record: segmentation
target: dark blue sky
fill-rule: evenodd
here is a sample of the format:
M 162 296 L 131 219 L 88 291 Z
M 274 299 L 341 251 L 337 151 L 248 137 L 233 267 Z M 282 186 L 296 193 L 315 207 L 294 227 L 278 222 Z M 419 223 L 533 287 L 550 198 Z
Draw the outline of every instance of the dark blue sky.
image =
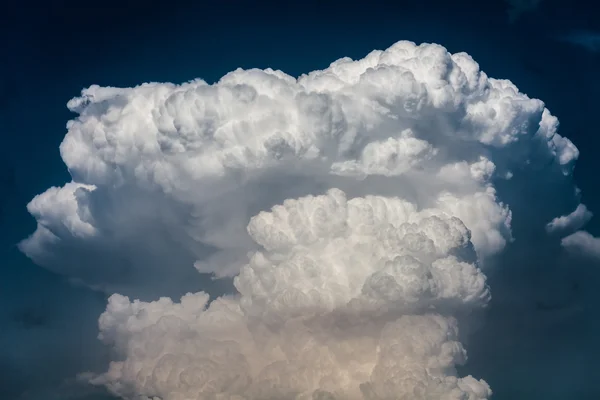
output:
M 0 327 L 0 398 L 5 399 L 71 398 L 84 399 L 83 393 L 65 397 L 73 389 L 63 381 L 84 369 L 102 368 L 107 356 L 96 340 L 96 319 L 106 304 L 103 296 L 83 288 L 77 288 L 28 261 L 14 245 L 34 230 L 34 222 L 24 208 L 30 199 L 50 186 L 63 184 L 69 177 L 57 151 L 71 117 L 65 103 L 90 84 L 130 86 L 149 81 L 181 82 L 198 77 L 211 81 L 238 67 L 272 67 L 294 75 L 325 67 L 332 61 L 346 55 L 354 59 L 403 39 L 441 43 L 452 52 L 467 51 L 491 77 L 511 79 L 525 94 L 542 99 L 561 122 L 561 133 L 573 140 L 581 152 L 575 176 L 590 210 L 600 212 L 600 198 L 596 175 L 600 162 L 595 154 L 598 144 L 597 94 L 600 90 L 600 55 L 555 39 L 575 31 L 600 32 L 600 11 L 587 1 L 544 1 L 536 11 L 509 25 L 504 1 L 451 1 L 279 2 L 227 0 L 187 3 L 175 0 L 156 4 L 131 0 L 92 2 L 64 0 L 51 2 L 6 1 L 0 11 L 0 133 L 4 142 L 0 149 Z M 548 335 L 531 327 L 525 328 L 523 342 L 509 341 L 486 353 L 471 352 L 474 372 L 489 382 L 499 399 L 530 398 L 600 398 L 598 389 L 584 384 L 600 377 L 593 356 L 587 356 L 585 345 L 568 347 L 569 358 L 555 348 L 599 334 L 598 325 L 579 319 L 562 321 L 551 341 L 537 340 Z M 588 229 L 597 236 L 600 232 L 596 218 Z M 588 274 L 588 287 L 598 284 L 597 275 Z M 535 276 L 525 283 L 537 285 Z M 577 371 L 566 377 L 564 370 Z M 547 383 L 560 382 L 555 388 Z

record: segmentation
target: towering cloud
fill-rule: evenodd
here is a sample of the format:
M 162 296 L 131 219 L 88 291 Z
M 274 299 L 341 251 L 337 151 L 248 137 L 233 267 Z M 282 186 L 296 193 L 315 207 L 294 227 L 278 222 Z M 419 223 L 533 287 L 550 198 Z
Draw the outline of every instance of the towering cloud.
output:
M 106 373 L 87 377 L 122 398 L 177 400 L 200 399 L 488 399 L 492 391 L 482 379 L 457 376 L 456 366 L 467 361 L 463 343 L 475 314 L 487 307 L 491 297 L 484 271 L 514 237 L 514 225 L 558 233 L 581 228 L 591 215 L 583 205 L 567 217 L 562 202 L 531 205 L 528 193 L 564 192 L 565 202 L 577 207 L 578 199 L 570 178 L 579 150 L 557 133 L 558 121 L 539 100 L 527 98 L 509 81 L 489 78 L 466 53 L 450 54 L 440 45 L 398 42 L 385 51 L 374 51 L 361 60 L 340 59 L 325 69 L 295 78 L 274 70 L 235 70 L 213 85 L 198 79 L 181 85 L 152 83 L 126 89 L 92 86 L 67 104 L 79 116 L 70 122 L 60 151 L 74 181 L 37 196 L 27 207 L 38 222 L 37 231 L 21 243 L 21 249 L 37 263 L 113 294 L 99 322 L 101 340 L 114 349 L 116 357 Z M 233 280 L 234 289 L 213 300 L 200 285 L 189 289 L 192 271 Z M 161 297 L 190 290 L 180 299 Z

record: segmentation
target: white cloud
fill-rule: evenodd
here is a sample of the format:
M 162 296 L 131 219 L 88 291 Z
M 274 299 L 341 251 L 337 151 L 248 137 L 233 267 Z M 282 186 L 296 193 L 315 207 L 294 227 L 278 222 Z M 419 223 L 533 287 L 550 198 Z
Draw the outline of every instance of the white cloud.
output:
M 593 214 L 589 211 L 585 205 L 579 204 L 575 210 L 570 214 L 554 218 L 551 222 L 547 224 L 546 229 L 549 232 L 560 232 L 569 231 L 573 232 L 581 228 L 592 218 Z
M 527 98 L 509 81 L 489 78 L 466 53 L 450 54 L 439 45 L 399 42 L 384 51 L 374 51 L 361 60 L 340 59 L 326 69 L 295 78 L 274 70 L 235 70 L 213 85 L 198 80 L 180 85 L 152 83 L 132 88 L 90 87 L 68 104 L 79 116 L 70 123 L 60 151 L 74 181 L 36 197 L 28 208 L 39 224 L 36 233 L 21 243 L 21 249 L 36 262 L 106 291 L 116 291 L 100 321 L 101 339 L 115 350 L 117 358 L 106 373 L 91 379 L 125 398 L 159 399 L 358 398 L 450 398 L 487 399 L 491 392 L 486 382 L 470 377 L 458 378 L 455 366 L 467 361 L 459 327 L 468 326 L 470 312 L 485 308 L 491 296 L 482 268 L 513 239 L 511 201 L 520 201 L 520 185 L 538 184 L 518 178 L 526 171 L 535 171 L 548 186 L 569 179 L 579 150 L 567 139 L 557 134 L 558 121 L 539 100 Z M 208 295 L 188 283 L 193 264 L 201 272 L 234 277 L 235 291 L 210 303 Z M 194 291 L 175 302 L 166 296 L 157 301 L 129 300 L 141 294 L 148 298 L 171 294 L 173 289 Z
M 485 278 L 475 264 L 468 231 L 459 219 L 442 214 L 436 210 L 417 211 L 414 205 L 399 199 L 376 197 L 347 199 L 343 192 L 331 189 L 326 195 L 290 200 L 252 218 L 248 228 L 250 234 L 264 249 L 252 255 L 235 281 L 240 296 L 215 301 L 207 307 L 208 297 L 203 293 L 184 296 L 179 304 L 163 299 L 153 303 L 139 303 L 115 294 L 100 320 L 101 338 L 116 348 L 125 361 L 112 363 L 109 372 L 95 379 L 125 398 L 137 394 L 122 386 L 124 382 L 136 383 L 138 394 L 156 395 L 164 399 L 197 398 L 210 393 L 253 398 L 286 398 L 300 394 L 311 395 L 317 390 L 330 393 L 338 398 L 360 398 L 361 389 L 367 398 L 381 398 L 391 391 L 398 397 L 409 396 L 419 389 L 433 396 L 451 391 L 485 399 L 490 392 L 486 384 L 471 378 L 454 378 L 453 367 L 465 361 L 465 352 L 458 340 L 457 322 L 450 316 L 455 311 L 483 307 L 490 298 Z
M 364 178 L 370 175 L 378 175 L 389 176 L 400 175 L 417 167 L 435 156 L 436 150 L 427 141 L 415 138 L 411 130 L 407 129 L 400 134 L 398 138 L 389 138 L 384 141 L 371 142 L 365 146 L 358 160 L 352 160 L 334 163 L 331 167 L 333 172 L 342 175 L 362 177 Z
M 589 233 L 584 231 L 578 231 L 562 239 L 562 245 L 572 252 L 598 259 L 600 259 L 600 238 L 595 237 Z

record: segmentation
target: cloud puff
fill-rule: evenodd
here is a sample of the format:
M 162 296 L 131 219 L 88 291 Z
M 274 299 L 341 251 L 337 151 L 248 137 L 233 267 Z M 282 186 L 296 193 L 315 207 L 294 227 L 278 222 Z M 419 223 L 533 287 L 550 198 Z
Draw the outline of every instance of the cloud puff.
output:
M 562 239 L 562 245 L 571 251 L 578 253 L 585 256 L 589 256 L 600 260 L 600 238 L 595 237 L 589 233 L 584 231 L 578 231 Z
M 567 215 L 554 218 L 551 222 L 547 224 L 546 229 L 549 232 L 559 232 L 570 231 L 572 232 L 577 230 L 584 226 L 591 219 L 593 215 L 587 208 L 584 204 L 580 204 L 573 212 Z
M 509 81 L 489 78 L 467 53 L 449 54 L 442 46 L 402 41 L 383 51 L 374 51 L 361 60 L 339 59 L 328 68 L 295 78 L 275 70 L 235 70 L 213 85 L 198 79 L 181 85 L 152 83 L 132 88 L 89 87 L 67 105 L 79 116 L 70 122 L 60 153 L 74 180 L 61 188 L 52 188 L 35 198 L 27 207 L 38 222 L 38 229 L 19 247 L 37 263 L 114 294 L 100 320 L 101 339 L 114 349 L 117 359 L 106 372 L 90 379 L 124 398 L 178 399 L 347 398 L 442 398 L 487 399 L 492 391 L 484 381 L 458 376 L 455 367 L 467 361 L 459 326 L 468 328 L 472 313 L 485 308 L 491 296 L 482 268 L 513 240 L 513 209 L 529 203 L 520 190 L 533 184 L 523 178 L 533 173 L 540 177 L 534 184 L 557 188 L 570 179 L 578 149 L 557 133 L 558 121 L 539 100 L 527 98 Z M 233 279 L 235 290 L 210 302 L 210 295 L 189 283 L 194 266 L 200 272 Z M 190 290 L 178 303 L 167 297 L 154 301 L 130 300 L 135 297 L 172 296 Z M 522 225 L 534 220 L 519 212 Z

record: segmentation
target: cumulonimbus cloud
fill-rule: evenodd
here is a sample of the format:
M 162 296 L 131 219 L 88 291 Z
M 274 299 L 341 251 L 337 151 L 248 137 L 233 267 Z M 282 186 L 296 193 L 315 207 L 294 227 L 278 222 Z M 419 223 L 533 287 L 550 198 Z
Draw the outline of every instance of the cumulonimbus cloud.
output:
M 37 263 L 114 294 L 99 321 L 101 338 L 118 355 L 106 373 L 88 378 L 123 398 L 175 400 L 200 399 L 487 399 L 492 391 L 483 380 L 457 376 L 456 366 L 467 361 L 460 327 L 468 327 L 471 314 L 486 307 L 491 297 L 484 273 L 487 263 L 513 240 L 513 207 L 518 205 L 521 177 L 533 171 L 547 187 L 570 179 L 579 150 L 557 133 L 558 121 L 539 100 L 527 98 L 509 81 L 489 78 L 467 53 L 449 54 L 442 46 L 401 41 L 384 51 L 374 51 L 361 60 L 339 59 L 328 68 L 295 78 L 277 70 L 235 70 L 213 85 L 198 79 L 181 85 L 152 83 L 132 88 L 90 87 L 67 105 L 79 116 L 70 122 L 60 152 L 74 180 L 60 188 L 52 188 L 32 200 L 27 209 L 39 221 L 37 231 L 21 243 L 21 249 Z M 130 300 L 138 292 L 157 298 L 187 279 L 194 265 L 199 272 L 233 278 L 235 290 L 212 301 L 200 286 L 177 301 L 166 296 L 154 301 Z M 527 224 L 529 216 L 522 212 L 520 224 Z M 560 218 L 548 226 L 565 225 Z

